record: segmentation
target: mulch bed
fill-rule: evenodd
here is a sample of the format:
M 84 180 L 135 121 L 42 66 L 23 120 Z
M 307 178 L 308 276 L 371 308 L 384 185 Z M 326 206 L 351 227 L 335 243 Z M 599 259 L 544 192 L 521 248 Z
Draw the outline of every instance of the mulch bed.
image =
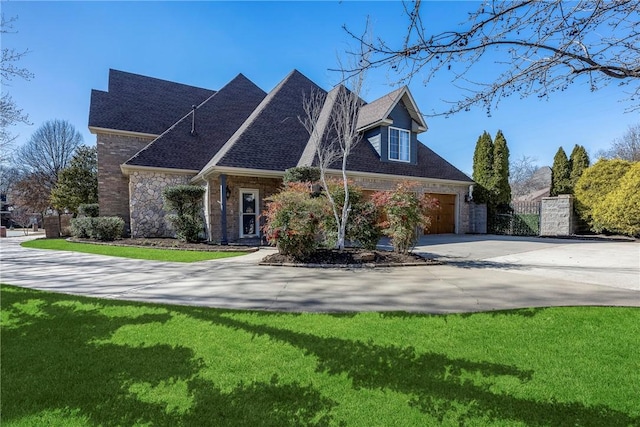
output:
M 414 254 L 402 254 L 386 251 L 372 251 L 360 249 L 348 248 L 341 251 L 326 249 L 322 249 L 317 251 L 311 256 L 303 260 L 299 260 L 291 256 L 287 256 L 278 253 L 266 256 L 259 265 L 284 266 L 317 267 L 382 267 L 405 266 L 415 266 L 438 265 L 443 263 L 436 260 L 424 258 Z
M 74 238 L 69 240 L 75 242 L 99 244 L 105 244 L 117 246 L 126 246 L 143 247 L 165 249 L 203 251 L 234 252 L 255 252 L 259 248 L 239 245 L 217 245 L 204 242 L 200 243 L 186 243 L 173 238 L 129 238 L 121 239 L 109 242 L 102 242 L 89 239 L 80 239 Z
M 342 251 L 330 249 L 321 249 L 315 252 L 311 257 L 301 260 L 277 253 L 267 256 L 261 261 L 259 265 L 278 266 L 341 268 L 414 266 L 441 265 L 441 261 L 421 257 L 415 254 L 401 254 L 393 252 L 376 250 L 372 251 L 358 248 L 347 248 Z M 70 241 L 84 243 L 102 244 L 120 246 L 146 247 L 151 248 L 180 250 L 213 251 L 255 252 L 260 248 L 238 245 L 217 245 L 204 242 L 200 243 L 186 243 L 173 238 L 128 238 L 107 242 L 101 242 L 96 240 L 71 238 Z

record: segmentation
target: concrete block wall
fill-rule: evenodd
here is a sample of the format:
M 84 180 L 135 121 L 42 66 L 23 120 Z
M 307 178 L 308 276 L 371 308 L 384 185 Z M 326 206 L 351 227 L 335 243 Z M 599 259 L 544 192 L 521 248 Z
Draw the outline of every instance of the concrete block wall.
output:
M 129 195 L 129 181 L 127 176 L 123 175 L 120 166 L 152 141 L 153 137 L 140 137 L 128 136 L 110 133 L 97 133 L 98 172 L 98 191 L 100 216 L 120 216 L 125 222 L 125 230 L 128 234 L 130 230 Z
M 574 234 L 574 230 L 575 222 L 573 217 L 574 213 L 573 204 L 573 197 L 570 195 L 560 195 L 556 197 L 544 197 L 541 202 L 540 223 L 540 236 L 566 236 Z

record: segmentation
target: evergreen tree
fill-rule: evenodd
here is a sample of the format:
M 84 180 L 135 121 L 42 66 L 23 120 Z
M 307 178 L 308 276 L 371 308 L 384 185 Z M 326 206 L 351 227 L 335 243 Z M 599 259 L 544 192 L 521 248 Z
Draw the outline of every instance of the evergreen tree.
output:
M 555 155 L 552 170 L 552 185 L 550 193 L 551 196 L 556 196 L 560 194 L 567 194 L 571 193 L 571 181 L 570 183 L 571 166 L 565 152 L 562 147 L 560 147 Z
M 98 202 L 97 158 L 97 151 L 96 147 L 79 146 L 70 162 L 69 166 L 61 171 L 56 184 L 51 193 L 51 202 L 54 207 L 59 210 L 66 209 L 76 214 L 79 205 Z
M 474 201 L 481 204 L 486 202 L 488 205 L 491 199 L 491 194 L 494 182 L 493 178 L 493 142 L 489 133 L 486 131 L 479 137 L 475 148 L 473 160 L 473 180 L 477 183 L 474 187 L 473 194 Z
M 494 142 L 493 153 L 493 169 L 492 173 L 493 177 L 493 183 L 492 187 L 493 195 L 492 199 L 493 203 L 499 207 L 504 208 L 510 204 L 511 198 L 511 189 L 509 183 L 509 151 L 506 140 L 501 130 L 499 130 L 496 135 Z
M 572 192 L 578 180 L 582 174 L 585 169 L 589 167 L 590 163 L 590 160 L 586 150 L 583 146 L 576 144 L 573 149 L 570 156 L 569 161 L 571 165 L 570 180 L 571 187 Z

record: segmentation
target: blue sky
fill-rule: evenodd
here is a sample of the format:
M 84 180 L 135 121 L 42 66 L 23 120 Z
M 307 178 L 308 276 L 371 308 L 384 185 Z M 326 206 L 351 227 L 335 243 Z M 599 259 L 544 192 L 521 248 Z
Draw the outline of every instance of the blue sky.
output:
M 354 43 L 341 27 L 345 24 L 356 32 L 362 31 L 369 15 L 374 36 L 398 42 L 407 24 L 401 3 L 397 2 L 111 2 L 1 2 L 4 17 L 18 16 L 16 34 L 2 35 L 2 47 L 31 50 L 19 64 L 36 74 L 31 81 L 14 80 L 6 89 L 30 117 L 33 126 L 15 126 L 13 131 L 20 134 L 18 143 L 24 143 L 43 121 L 56 118 L 68 120 L 83 134 L 86 144 L 95 145 L 95 136 L 89 133 L 87 126 L 91 88 L 107 90 L 108 69 L 112 68 L 217 90 L 240 72 L 268 92 L 294 67 L 326 89 L 336 84 L 340 77 L 327 69 L 336 67 L 338 57 Z M 585 82 L 544 101 L 534 97 L 522 100 L 516 97 L 505 99 L 489 118 L 481 108 L 448 117 L 426 118 L 430 130 L 420 136 L 421 141 L 466 173 L 471 172 L 473 150 L 479 135 L 486 129 L 493 135 L 501 128 L 507 139 L 513 160 L 523 155 L 535 157 L 539 165 L 550 164 L 557 149 L 562 145 L 569 154 L 574 144 L 584 145 L 591 155 L 607 147 L 613 139 L 622 136 L 629 126 L 640 121 L 639 113 L 624 113 L 630 105 L 618 101 L 626 98 L 622 88 L 614 85 L 592 94 Z M 443 29 L 454 28 L 477 3 L 476 2 L 426 2 L 423 6 L 430 15 L 429 25 Z M 444 79 L 426 87 L 416 78 L 409 86 L 422 112 L 445 108 L 444 99 L 450 99 L 457 90 Z M 394 76 L 386 69 L 369 73 L 365 98 L 370 101 L 394 89 Z

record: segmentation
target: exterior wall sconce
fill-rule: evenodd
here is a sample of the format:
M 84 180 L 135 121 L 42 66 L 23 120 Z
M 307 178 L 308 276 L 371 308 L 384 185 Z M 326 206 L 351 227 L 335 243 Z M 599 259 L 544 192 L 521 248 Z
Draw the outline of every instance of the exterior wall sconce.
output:
M 466 194 L 464 197 L 464 199 L 465 203 L 469 203 L 473 201 L 472 197 L 470 196 L 472 195 Z
M 227 186 L 226 189 L 226 199 L 229 200 L 231 195 L 231 190 L 229 186 Z

